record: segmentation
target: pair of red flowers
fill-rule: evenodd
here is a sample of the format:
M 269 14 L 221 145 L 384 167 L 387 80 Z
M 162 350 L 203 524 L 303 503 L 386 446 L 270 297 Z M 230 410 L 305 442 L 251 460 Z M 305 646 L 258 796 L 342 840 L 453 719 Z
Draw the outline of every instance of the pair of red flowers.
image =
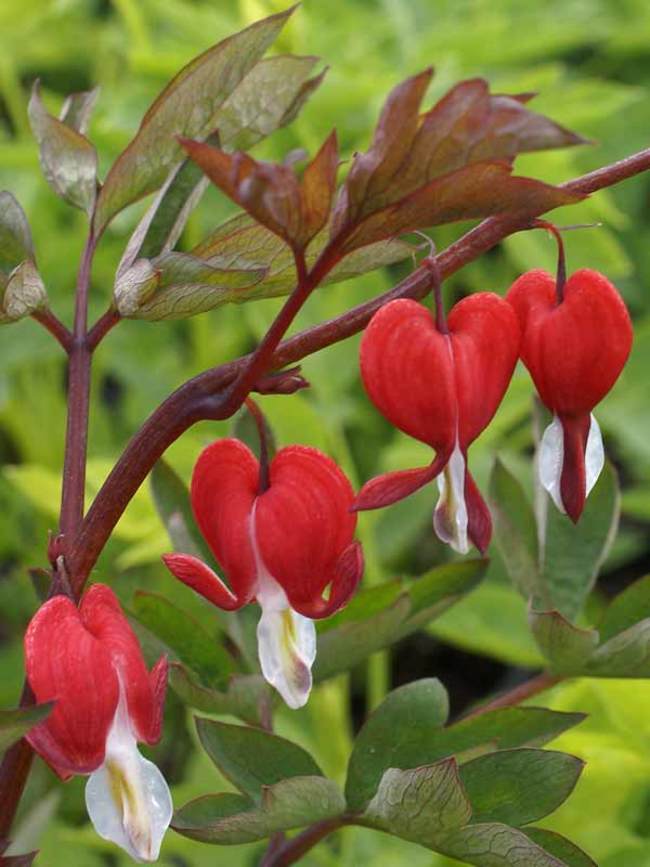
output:
M 228 580 L 230 588 L 204 563 L 190 555 L 172 554 L 163 558 L 174 575 L 220 608 L 234 610 L 256 599 L 263 611 L 257 630 L 262 673 L 292 708 L 307 702 L 317 642 L 313 620 L 329 616 L 346 604 L 360 581 L 364 563 L 359 544 L 353 541 L 357 510 L 389 505 L 436 477 L 441 495 L 433 517 L 436 533 L 459 551 L 467 552 L 470 539 L 482 552 L 488 547 L 491 531 L 490 514 L 466 466 L 468 447 L 491 420 L 506 390 L 518 357 L 522 358 L 554 420 L 543 438 L 539 463 L 541 480 L 559 507 L 577 520 L 604 461 L 599 429 L 590 412 L 614 384 L 630 352 L 632 333 L 627 310 L 615 289 L 601 274 L 583 269 L 558 289 L 552 278 L 538 270 L 521 276 L 504 298 L 481 292 L 458 303 L 446 321 L 440 309 L 435 319 L 426 307 L 409 300 L 395 300 L 379 310 L 365 333 L 361 348 L 361 375 L 372 401 L 394 425 L 437 451 L 431 466 L 380 476 L 365 485 L 356 499 L 348 479 L 331 459 L 314 449 L 294 445 L 280 450 L 270 464 L 267 485 L 257 460 L 244 444 L 231 438 L 212 443 L 199 457 L 192 477 L 191 498 L 196 520 Z M 57 700 L 51 716 L 28 734 L 29 741 L 60 775 L 91 774 L 86 791 L 87 808 L 97 830 L 140 860 L 155 860 L 172 812 L 170 795 L 160 771 L 138 754 L 136 741 L 155 742 L 159 737 L 166 679 L 166 662 L 162 659 L 148 675 L 136 640 L 111 589 L 97 584 L 86 593 L 79 609 L 62 596 L 48 601 L 32 619 L 25 640 L 28 679 L 39 701 Z

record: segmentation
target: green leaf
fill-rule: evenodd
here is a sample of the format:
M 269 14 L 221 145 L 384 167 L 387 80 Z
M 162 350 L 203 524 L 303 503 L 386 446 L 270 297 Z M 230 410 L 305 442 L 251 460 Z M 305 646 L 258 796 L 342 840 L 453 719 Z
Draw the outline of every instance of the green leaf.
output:
M 477 558 L 441 565 L 408 582 L 408 591 L 411 602 L 411 611 L 401 634 L 405 635 L 425 625 L 437 617 L 479 585 L 485 575 L 490 560 Z
M 540 582 L 539 598 L 535 603 L 535 607 L 554 608 L 570 620 L 575 619 L 594 584 L 601 566 L 615 537 L 620 513 L 620 495 L 617 474 L 610 462 L 606 463 L 600 478 L 588 497 L 584 511 L 576 526 L 549 502 L 546 520 L 543 566 Z
M 196 525 L 191 508 L 189 490 L 179 476 L 164 459 L 159 459 L 152 469 L 150 476 L 151 492 L 156 509 L 167 531 L 174 550 L 196 556 L 209 564 L 213 562 L 212 554 Z
M 448 832 L 438 840 L 438 851 L 477 867 L 567 867 L 564 863 L 546 851 L 530 839 L 523 831 L 498 823 L 487 823 L 470 825 Z
M 234 716 L 254 725 L 259 725 L 271 700 L 270 688 L 260 675 L 234 675 L 229 678 L 225 690 L 221 691 L 209 688 L 198 682 L 195 676 L 183 664 L 172 662 L 169 671 L 169 682 L 171 687 L 185 704 L 205 713 Z
M 471 806 L 465 795 L 459 777 L 456 763 L 453 758 L 431 765 L 408 770 L 388 769 L 383 775 L 376 794 L 363 814 L 364 821 L 376 827 L 424 846 L 435 849 L 438 836 L 446 830 L 466 824 L 471 815 Z
M 239 293 L 235 297 L 221 299 L 218 304 L 229 300 L 238 303 L 288 294 L 296 285 L 295 265 L 292 254 L 285 242 L 270 230 L 254 221 L 247 213 L 235 216 L 221 225 L 192 250 L 192 255 L 207 260 L 217 258 L 223 267 L 248 267 L 267 268 L 266 274 L 262 280 L 250 289 Z M 416 251 L 414 246 L 394 237 L 351 253 L 343 258 L 327 275 L 322 285 L 330 285 L 344 281 L 413 256 Z M 309 245 L 306 257 L 308 266 L 312 266 L 327 243 L 329 233 L 322 231 Z
M 233 661 L 224 647 L 195 620 L 164 597 L 156 594 L 139 591 L 135 595 L 133 605 L 134 613 L 138 620 L 164 642 L 182 661 L 196 672 L 207 686 L 217 686 L 224 683 L 233 670 Z
M 98 235 L 115 214 L 163 184 L 171 166 L 182 159 L 182 152 L 177 140 L 178 135 L 205 138 L 219 126 L 219 111 L 224 103 L 273 42 L 293 10 L 289 9 L 258 22 L 212 47 L 188 64 L 167 86 L 148 110 L 135 137 L 110 169 L 97 203 L 95 230 Z
M 501 461 L 497 457 L 492 470 L 489 486 L 489 498 L 494 527 L 495 540 L 507 571 L 510 578 L 527 600 L 532 596 L 539 581 L 538 569 L 539 557 L 536 520 L 532 508 L 528 502 L 522 487 Z
M 310 776 L 322 776 L 322 772 L 313 759 L 305 750 L 290 741 L 261 729 L 223 723 L 201 718 L 195 718 L 199 738 L 208 755 L 221 772 L 244 794 L 257 803 L 261 802 L 264 789 L 288 778 Z
M 418 578 L 405 582 L 394 582 L 359 593 L 341 613 L 323 622 L 318 640 L 318 650 L 314 671 L 314 678 L 321 680 L 348 669 L 374 652 L 391 644 L 398 638 L 409 634 L 437 617 L 476 586 L 482 578 L 488 561 L 476 559 L 436 567 Z
M 221 144 L 229 150 L 247 151 L 264 138 L 293 121 L 308 98 L 323 80 L 324 74 L 308 78 L 319 58 L 306 56 L 280 55 L 261 60 L 247 75 L 220 109 L 218 129 Z
M 558 858 L 567 867 L 597 867 L 596 863 L 584 852 L 573 843 L 558 833 L 544 829 L 529 827 L 524 830 L 527 836 L 547 852 Z
M 97 155 L 94 147 L 80 132 L 49 114 L 44 107 L 40 98 L 38 81 L 33 88 L 28 111 L 32 130 L 38 143 L 41 168 L 47 181 L 59 196 L 90 215 L 93 211 L 96 196 L 97 182 Z
M 572 675 L 581 673 L 598 645 L 599 636 L 597 630 L 587 630 L 578 628 L 557 611 L 540 612 L 532 610 L 529 618 L 532 631 L 538 646 L 550 664 L 553 671 L 562 675 Z
M 35 725 L 45 719 L 54 707 L 55 702 L 49 702 L 30 707 L 7 710 L 0 710 L 0 754 L 25 734 Z
M 404 594 L 386 608 L 372 618 L 358 622 L 349 622 L 336 629 L 331 629 L 319 635 L 317 655 L 313 670 L 314 680 L 319 681 L 351 668 L 371 654 L 391 644 L 398 629 L 405 621 L 410 611 L 410 599 Z
M 264 789 L 261 806 L 257 807 L 246 797 L 230 794 L 208 795 L 186 804 L 177 811 L 172 822 L 172 827 L 180 833 L 193 839 L 209 843 L 224 844 L 245 843 L 263 839 L 281 831 L 289 830 L 340 816 L 345 811 L 345 802 L 339 789 L 332 781 L 321 777 L 304 776 L 286 779 Z
M 183 318 L 204 312 L 229 301 L 238 300 L 241 293 L 252 288 L 265 277 L 266 268 L 223 268 L 218 259 L 204 261 L 189 254 L 170 252 L 162 255 L 151 263 L 156 279 L 154 283 L 148 279 L 132 293 L 128 286 L 130 275 L 144 260 L 138 260 L 132 268 L 124 274 L 116 286 L 115 296 L 117 308 L 124 316 L 152 321 Z M 123 281 L 127 283 L 127 291 L 122 290 Z
M 439 732 L 432 741 L 431 747 L 436 758 L 454 754 L 458 755 L 479 750 L 487 751 L 512 749 L 520 747 L 540 747 L 584 720 L 586 714 L 578 713 L 563 713 L 535 707 L 509 707 L 486 712 L 459 721 Z
M 390 768 L 407 769 L 431 763 L 430 748 L 436 741 L 436 730 L 445 724 L 449 710 L 447 693 L 438 679 L 424 679 L 406 685 L 392 691 L 367 720 L 356 739 L 349 763 L 345 792 L 349 807 L 353 810 L 362 809 L 372 798 L 385 771 Z
M 0 196 L 0 270 L 8 273 L 25 260 L 34 258 L 34 251 L 30 227 L 25 213 L 19 203 L 9 191 L 1 191 Z
M 580 759 L 565 753 L 539 749 L 521 748 L 494 752 L 477 758 L 461 766 L 460 775 L 463 786 L 472 806 L 472 823 L 500 822 L 516 826 L 536 821 L 551 813 L 565 801 L 575 786 L 584 764 Z
M 632 584 L 616 596 L 607 608 L 602 621 L 598 628 L 600 634 L 601 642 L 605 642 L 647 618 L 650 618 L 650 576 L 646 576 Z
M 594 676 L 613 677 L 645 678 L 650 676 L 650 618 L 646 618 L 625 630 L 599 646 L 587 661 L 583 673 Z

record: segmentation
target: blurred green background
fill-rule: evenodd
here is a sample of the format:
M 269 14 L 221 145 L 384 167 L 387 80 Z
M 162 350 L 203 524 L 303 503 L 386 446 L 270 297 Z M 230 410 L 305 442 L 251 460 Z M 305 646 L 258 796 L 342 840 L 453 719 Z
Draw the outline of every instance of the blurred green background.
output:
M 277 44 L 277 50 L 318 55 L 331 67 L 324 83 L 293 126 L 274 135 L 257 153 L 277 158 L 299 146 L 312 152 L 335 125 L 344 156 L 366 146 L 381 101 L 395 82 L 431 63 L 436 67 L 431 100 L 462 77 L 485 76 L 496 92 L 540 91 L 532 106 L 594 141 L 594 146 L 520 158 L 518 170 L 557 183 L 647 146 L 650 126 L 650 7 L 646 0 L 437 0 L 305 0 Z M 32 81 L 40 77 L 45 102 L 56 111 L 67 92 L 102 85 L 90 132 L 105 170 L 134 133 L 145 109 L 169 78 L 195 54 L 256 19 L 285 6 L 271 0 L 0 0 L 0 186 L 16 194 L 31 220 L 39 264 L 56 312 L 69 322 L 76 266 L 84 237 L 84 216 L 57 200 L 39 173 L 36 147 L 28 129 L 26 106 Z M 46 531 L 56 525 L 65 420 L 65 365 L 56 343 L 33 322 L 22 322 L 0 333 L 0 707 L 15 705 L 22 677 L 21 634 L 37 603 L 25 567 L 45 565 Z M 553 216 L 558 224 L 602 222 L 602 227 L 573 232 L 566 237 L 569 269 L 586 266 L 604 271 L 622 291 L 637 324 L 633 356 L 620 381 L 597 411 L 608 448 L 624 483 L 622 526 L 590 606 L 594 618 L 605 599 L 648 571 L 650 556 L 650 401 L 650 297 L 644 289 L 650 277 L 650 180 L 644 175 Z M 590 713 L 588 721 L 553 744 L 589 761 L 576 793 L 545 825 L 566 833 L 606 867 L 650 865 L 650 685 L 640 681 L 577 681 L 541 697 L 540 704 Z M 278 301 L 223 308 L 188 321 L 155 323 L 124 322 L 112 332 L 95 357 L 88 494 L 95 492 L 123 445 L 149 411 L 185 378 L 249 349 L 264 331 Z M 485 583 L 424 634 L 408 640 L 393 653 L 392 683 L 436 675 L 449 687 L 454 713 L 491 691 L 515 682 L 540 661 L 526 625 L 525 604 L 508 584 L 495 554 Z M 334 454 L 356 484 L 383 470 L 420 465 L 429 450 L 388 427 L 364 396 L 356 371 L 357 339 L 308 359 L 302 367 L 313 388 L 294 397 L 261 399 L 281 444 L 299 439 Z M 49 867 L 127 864 L 84 825 L 80 779 L 62 787 L 39 765 L 24 803 L 17 843 L 42 849 L 38 862 Z M 144 487 L 130 507 L 92 577 L 110 582 L 127 605 L 136 586 L 169 594 L 211 629 L 211 612 L 173 583 L 158 560 L 169 544 Z M 366 580 L 374 584 L 395 574 L 416 573 L 451 556 L 434 539 L 429 526 L 434 492 L 430 488 L 385 512 L 361 515 L 360 530 L 369 566 Z M 352 729 L 365 712 L 361 672 L 320 686 L 306 710 L 279 715 L 278 729 L 311 748 L 327 774 L 343 778 Z M 531 487 L 530 382 L 520 368 L 496 419 L 472 449 L 469 462 L 483 487 L 495 452 Z M 476 289 L 503 292 L 518 273 L 532 267 L 554 267 L 555 247 L 544 232 L 519 234 L 454 277 L 445 289 L 449 302 Z M 347 829 L 307 855 L 305 865 L 438 867 L 451 862 L 410 844 L 360 829 Z M 195 750 L 193 729 L 184 709 L 171 700 L 165 741 L 155 754 L 174 787 L 175 803 L 227 785 Z M 299 319 L 299 327 L 329 317 L 393 285 L 406 271 L 397 267 L 318 292 Z M 91 319 L 108 305 L 116 263 L 143 207 L 133 207 L 117 217 L 100 248 L 92 278 Z M 256 864 L 260 847 L 213 849 L 169 834 L 160 862 L 167 865 Z M 169 450 L 169 460 L 187 481 L 198 450 L 229 427 L 202 423 Z M 189 223 L 181 245 L 189 248 L 232 211 L 227 202 L 211 191 Z M 434 232 L 437 247 L 445 247 L 461 230 L 456 226 Z

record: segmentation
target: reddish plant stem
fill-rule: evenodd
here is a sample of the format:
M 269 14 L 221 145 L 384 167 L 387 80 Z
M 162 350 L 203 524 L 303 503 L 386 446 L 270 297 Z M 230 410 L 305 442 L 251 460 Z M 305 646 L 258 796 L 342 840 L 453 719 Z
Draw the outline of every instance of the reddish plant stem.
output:
M 260 863 L 260 867 L 288 867 L 298 861 L 312 848 L 319 842 L 331 833 L 347 825 L 356 824 L 353 817 L 342 816 L 316 823 L 294 837 L 288 840 L 281 846 L 268 849 Z
M 109 309 L 101 316 L 88 332 L 87 342 L 90 353 L 94 352 L 97 346 L 105 336 L 122 318 L 116 309 Z
M 473 718 L 494 710 L 514 706 L 538 694 L 551 688 L 561 682 L 564 678 L 544 672 L 527 680 L 510 690 L 499 695 L 467 713 L 461 718 L 466 719 Z
M 58 318 L 52 311 L 48 309 L 38 310 L 31 314 L 31 317 L 45 327 L 55 338 L 65 351 L 66 353 L 70 353 L 72 347 L 73 337 L 70 331 Z
M 25 740 L 21 739 L 6 751 L 0 769 L 0 840 L 9 838 L 9 834 L 19 805 L 23 790 L 33 762 L 34 754 L 32 748 Z M 34 704 L 34 696 L 29 685 L 25 680 L 20 702 L 20 708 Z
M 87 313 L 91 266 L 96 243 L 91 230 L 82 257 L 77 282 L 73 340 L 69 355 L 68 412 L 62 485 L 62 496 L 59 528 L 66 546 L 76 535 L 83 521 L 90 391 L 91 355 L 87 338 Z

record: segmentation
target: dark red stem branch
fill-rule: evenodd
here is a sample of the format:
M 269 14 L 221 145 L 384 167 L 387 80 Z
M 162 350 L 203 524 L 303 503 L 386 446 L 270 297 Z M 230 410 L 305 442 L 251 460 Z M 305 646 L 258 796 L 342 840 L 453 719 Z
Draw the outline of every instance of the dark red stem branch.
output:
M 260 863 L 260 867 L 288 867 L 298 861 L 312 848 L 324 838 L 334 831 L 338 830 L 346 825 L 354 824 L 354 818 L 342 816 L 316 823 L 299 834 L 288 840 L 281 846 L 268 849 Z
M 545 220 L 535 220 L 533 224 L 533 228 L 545 229 L 553 236 L 556 242 L 558 255 L 556 273 L 556 296 L 558 305 L 562 303 L 564 299 L 564 286 L 566 282 L 566 256 L 564 244 L 560 230 L 552 223 Z
M 109 309 L 101 316 L 88 332 L 87 342 L 89 350 L 92 353 L 105 336 L 122 318 L 116 309 Z
M 562 677 L 544 672 L 527 680 L 510 690 L 499 695 L 464 715 L 463 719 L 472 718 L 494 710 L 515 706 L 532 697 L 551 688 L 563 680 Z
M 31 314 L 32 318 L 45 327 L 55 338 L 62 347 L 68 353 L 71 351 L 73 339 L 72 333 L 56 316 L 52 311 L 48 309 L 38 310 Z
M 70 354 L 68 388 L 68 417 L 66 434 L 59 532 L 68 540 L 73 540 L 83 521 L 90 389 L 91 355 L 87 339 L 87 317 L 90 276 L 96 241 L 90 231 L 78 272 L 73 338 Z

